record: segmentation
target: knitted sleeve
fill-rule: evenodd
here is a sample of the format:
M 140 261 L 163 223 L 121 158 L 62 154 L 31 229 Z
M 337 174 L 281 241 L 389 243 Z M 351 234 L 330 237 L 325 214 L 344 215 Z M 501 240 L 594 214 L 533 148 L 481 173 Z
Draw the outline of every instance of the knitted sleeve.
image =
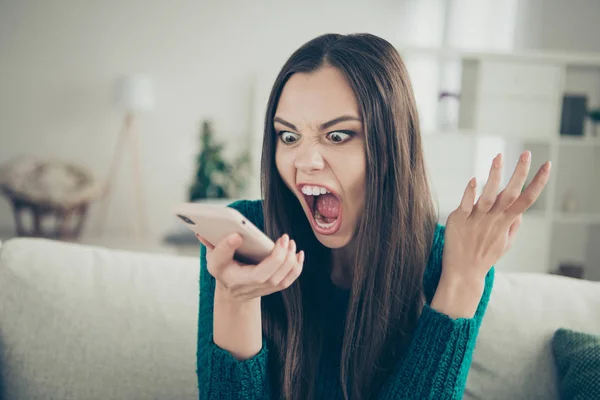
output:
M 479 329 L 488 303 L 494 280 L 494 267 L 487 275 L 483 294 L 474 317 L 454 319 L 431 308 L 430 304 L 440 279 L 445 228 L 438 225 L 436 232 L 429 262 L 424 277 L 424 289 L 427 301 L 421 315 L 405 356 L 396 368 L 380 394 L 380 399 L 462 399 Z
M 198 324 L 197 361 L 197 370 L 199 394 L 199 400 L 238 400 L 269 399 L 270 395 L 266 343 L 263 339 L 263 346 L 260 352 L 248 360 L 238 361 L 227 351 L 218 347 L 213 340 L 213 316 L 214 294 L 216 282 L 207 269 L 206 256 L 206 248 L 201 245 L 200 258 L 200 296 Z M 230 205 L 246 216 L 252 223 L 262 222 L 262 207 L 258 207 L 255 202 L 245 201 L 241 201 Z

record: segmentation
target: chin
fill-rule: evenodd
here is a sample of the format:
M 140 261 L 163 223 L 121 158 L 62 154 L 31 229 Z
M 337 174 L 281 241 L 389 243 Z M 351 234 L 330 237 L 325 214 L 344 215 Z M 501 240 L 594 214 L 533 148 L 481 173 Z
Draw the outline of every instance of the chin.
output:
M 333 249 L 337 249 L 342 248 L 349 244 L 351 240 L 351 235 L 334 234 L 336 235 L 324 235 L 317 232 L 313 229 L 315 236 L 320 243 L 326 247 Z

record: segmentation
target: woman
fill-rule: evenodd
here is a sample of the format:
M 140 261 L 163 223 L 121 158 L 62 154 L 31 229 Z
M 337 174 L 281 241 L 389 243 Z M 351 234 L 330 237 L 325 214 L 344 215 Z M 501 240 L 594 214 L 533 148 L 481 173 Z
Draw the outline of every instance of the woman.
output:
M 202 238 L 198 363 L 200 399 L 461 399 L 475 342 L 493 283 L 493 265 L 508 250 L 519 226 L 522 213 L 536 201 L 548 178 L 551 164 L 544 163 L 527 189 L 521 193 L 530 165 L 530 152 L 524 152 L 507 187 L 499 193 L 501 154 L 494 159 L 487 184 L 476 204 L 476 180 L 469 181 L 459 206 L 449 217 L 446 228 L 437 224 L 426 175 L 414 97 L 406 69 L 394 47 L 376 35 L 325 35 L 306 43 L 289 58 L 276 79 L 267 108 L 262 159 L 262 184 L 264 201 L 241 201 L 232 205 L 274 239 L 278 238 L 273 254 L 257 266 L 236 264 L 232 255 L 243 239 L 236 233 L 213 245 Z

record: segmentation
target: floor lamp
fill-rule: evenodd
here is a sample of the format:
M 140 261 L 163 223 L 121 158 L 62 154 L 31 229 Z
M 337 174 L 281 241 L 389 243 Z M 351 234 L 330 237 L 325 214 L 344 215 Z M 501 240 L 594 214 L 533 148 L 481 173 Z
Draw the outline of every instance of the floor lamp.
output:
M 118 107 L 124 111 L 124 118 L 110 166 L 106 182 L 105 190 L 99 215 L 99 233 L 103 233 L 109 202 L 114 185 L 118 176 L 121 160 L 128 146 L 133 175 L 132 186 L 134 191 L 137 220 L 135 226 L 135 231 L 138 237 L 147 233 L 146 214 L 142 181 L 141 175 L 139 135 L 135 125 L 136 117 L 140 112 L 150 110 L 154 104 L 154 99 L 151 79 L 144 75 L 131 75 L 120 78 L 117 82 L 115 88 L 115 99 Z

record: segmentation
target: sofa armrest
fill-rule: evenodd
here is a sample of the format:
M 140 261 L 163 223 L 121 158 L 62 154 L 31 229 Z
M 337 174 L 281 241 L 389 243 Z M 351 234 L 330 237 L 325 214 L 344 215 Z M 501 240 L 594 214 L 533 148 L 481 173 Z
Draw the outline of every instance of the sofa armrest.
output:
M 197 398 L 197 379 L 195 374 L 199 263 L 197 258 L 133 253 L 40 239 L 18 238 L 5 242 L 0 253 L 0 350 L 1 398 L 29 398 L 92 399 L 125 398 L 147 399 L 162 398 Z

